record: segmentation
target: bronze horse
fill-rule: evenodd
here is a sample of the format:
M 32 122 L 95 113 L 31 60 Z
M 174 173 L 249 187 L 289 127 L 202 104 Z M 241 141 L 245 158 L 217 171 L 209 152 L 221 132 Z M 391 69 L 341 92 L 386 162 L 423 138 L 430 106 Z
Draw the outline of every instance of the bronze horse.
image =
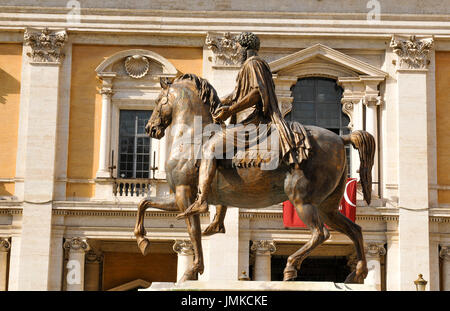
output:
M 344 145 L 351 144 L 360 152 L 360 178 L 365 200 L 370 204 L 371 190 L 371 173 L 375 149 L 374 137 L 365 131 L 356 131 L 342 137 L 326 129 L 314 126 L 305 126 L 308 132 L 313 154 L 300 169 L 287 166 L 282 163 L 275 170 L 262 170 L 258 167 L 237 168 L 229 165 L 231 160 L 220 160 L 211 191 L 209 195 L 208 204 L 230 206 L 241 208 L 267 207 L 289 199 L 294 205 L 299 216 L 312 232 L 310 240 L 288 258 L 284 273 L 284 281 L 295 279 L 301 263 L 314 249 L 328 239 L 330 235 L 324 224 L 348 236 L 354 243 L 358 261 L 355 269 L 346 279 L 346 283 L 362 283 L 368 273 L 364 250 L 361 228 L 339 212 L 339 204 L 345 190 L 346 178 L 346 161 Z M 138 207 L 137 220 L 134 232 L 139 248 L 144 255 L 148 254 L 150 243 L 145 237 L 144 220 L 145 210 L 150 207 L 168 211 L 184 211 L 191 205 L 197 192 L 199 161 L 194 154 L 194 145 L 180 143 L 180 139 L 187 134 L 192 135 L 194 131 L 194 117 L 201 117 L 203 127 L 213 122 L 212 114 L 220 103 L 215 90 L 207 81 L 189 73 L 177 79 L 171 83 L 161 79 L 162 90 L 156 101 L 157 105 L 146 127 L 146 132 L 153 138 L 160 139 L 165 135 L 165 131 L 168 126 L 184 125 L 184 130 L 173 131 L 167 138 L 167 144 L 171 147 L 165 168 L 168 183 L 174 194 L 164 197 L 148 197 L 141 201 Z M 194 215 L 185 219 L 194 250 L 194 263 L 184 274 L 180 282 L 197 279 L 198 273 L 203 273 L 204 267 L 201 239 L 200 215 Z

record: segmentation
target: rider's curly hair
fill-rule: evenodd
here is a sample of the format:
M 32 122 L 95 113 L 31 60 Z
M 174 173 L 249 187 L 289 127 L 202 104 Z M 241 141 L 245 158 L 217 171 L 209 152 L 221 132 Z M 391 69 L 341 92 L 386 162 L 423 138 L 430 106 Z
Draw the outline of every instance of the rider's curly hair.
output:
M 254 34 L 250 32 L 242 32 L 237 38 L 238 43 L 243 47 L 247 49 L 259 50 L 260 46 L 260 41 L 258 37 Z

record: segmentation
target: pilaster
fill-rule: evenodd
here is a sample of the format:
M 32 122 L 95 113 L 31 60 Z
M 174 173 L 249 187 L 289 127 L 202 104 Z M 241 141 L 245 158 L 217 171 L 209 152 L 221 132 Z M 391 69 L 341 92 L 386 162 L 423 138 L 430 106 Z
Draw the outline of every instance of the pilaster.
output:
M 253 241 L 251 249 L 254 253 L 255 257 L 254 276 L 253 279 L 256 281 L 271 281 L 271 254 L 276 251 L 275 243 L 273 241 L 263 240 Z
M 176 240 L 173 246 L 173 250 L 178 254 L 177 269 L 177 281 L 181 279 L 186 271 L 190 268 L 193 263 L 194 257 L 194 252 L 192 243 L 188 240 Z
M 9 267 L 8 260 L 8 254 L 11 247 L 11 245 L 8 238 L 0 238 L 0 291 L 6 291 L 7 289 L 7 285 L 8 265 Z
M 18 269 L 18 290 L 48 290 L 50 286 L 50 278 L 49 274 L 51 251 L 52 211 L 52 202 L 55 198 L 56 157 L 57 147 L 58 118 L 60 94 L 60 72 L 61 62 L 64 57 L 64 47 L 67 40 L 67 34 L 65 30 L 56 31 L 46 28 L 41 30 L 26 29 L 24 38 L 26 53 L 29 64 L 27 74 L 28 88 L 20 90 L 26 93 L 28 100 L 21 108 L 28 111 L 21 113 L 21 119 L 24 123 L 21 128 L 22 134 L 26 136 L 25 147 L 20 150 L 24 164 L 19 173 L 24 175 L 23 191 L 22 195 L 24 199 L 20 257 Z
M 399 218 L 400 290 L 415 290 L 414 281 L 418 274 L 423 274 L 424 279 L 430 280 L 430 242 L 429 227 L 428 160 L 428 118 L 427 77 L 429 61 L 429 54 L 433 44 L 433 38 L 425 38 L 419 39 L 414 36 L 408 38 L 393 36 L 391 46 L 398 57 L 396 63 L 397 69 L 398 119 L 398 142 L 399 150 L 398 161 L 399 183 L 398 187 L 399 197 Z
M 77 237 L 73 238 L 69 239 L 64 242 L 64 247 L 68 252 L 67 272 L 66 279 L 67 284 L 66 291 L 84 291 L 85 265 L 85 256 L 86 252 L 90 250 L 90 246 L 85 239 Z

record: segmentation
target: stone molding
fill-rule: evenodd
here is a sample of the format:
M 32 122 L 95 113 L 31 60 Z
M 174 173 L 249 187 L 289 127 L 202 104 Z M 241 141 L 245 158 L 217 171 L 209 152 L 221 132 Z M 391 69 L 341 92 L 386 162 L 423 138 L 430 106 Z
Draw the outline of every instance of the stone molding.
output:
M 380 242 L 369 242 L 368 244 L 367 242 L 364 248 L 366 256 L 370 258 L 377 258 L 377 257 L 386 255 L 386 250 L 384 247 L 384 243 Z
M 194 255 L 194 250 L 191 241 L 187 240 L 177 240 L 174 242 L 173 249 L 178 255 L 186 256 L 189 256 Z
M 64 248 L 65 249 L 71 251 L 81 251 L 86 252 L 90 250 L 90 247 L 88 243 L 87 244 L 87 239 L 78 237 L 73 237 L 75 238 L 70 238 L 65 241 L 63 246 Z
M 31 57 L 33 63 L 57 63 L 59 64 L 64 56 L 63 50 L 64 46 L 68 39 L 66 30 L 53 31 L 48 28 L 44 28 L 43 30 L 37 31 L 26 29 L 24 33 L 24 43 L 31 47 L 31 52 L 27 55 Z
M 275 242 L 274 241 L 266 240 L 259 240 L 255 241 L 252 241 L 251 251 L 258 255 L 269 255 L 275 252 L 276 250 Z
M 9 240 L 9 238 L 0 238 L 0 252 L 9 252 L 10 248 L 11 248 L 11 244 Z
M 205 45 L 213 52 L 214 56 L 214 64 L 217 66 L 235 66 L 239 65 L 240 57 L 237 44 L 237 36 L 233 35 L 229 32 L 225 32 L 221 37 L 217 34 L 208 33 L 205 40 Z
M 391 39 L 390 46 L 398 57 L 399 61 L 397 65 L 398 69 L 409 69 L 416 70 L 427 69 L 430 62 L 430 53 L 433 47 L 434 43 L 434 37 L 423 38 L 419 39 L 414 35 L 408 37 L 402 36 L 397 36 L 393 35 Z
M 450 246 L 442 246 L 440 251 L 439 253 L 439 257 L 445 261 L 450 261 Z

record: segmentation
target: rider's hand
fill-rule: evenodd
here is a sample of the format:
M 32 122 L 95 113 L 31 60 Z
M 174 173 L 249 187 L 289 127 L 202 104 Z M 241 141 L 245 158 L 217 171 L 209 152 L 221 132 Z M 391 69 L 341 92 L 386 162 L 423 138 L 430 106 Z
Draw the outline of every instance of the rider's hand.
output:
M 232 114 L 230 110 L 229 106 L 224 106 L 219 108 L 213 117 L 213 118 L 215 122 L 217 121 L 219 122 L 224 121 L 229 118 Z

